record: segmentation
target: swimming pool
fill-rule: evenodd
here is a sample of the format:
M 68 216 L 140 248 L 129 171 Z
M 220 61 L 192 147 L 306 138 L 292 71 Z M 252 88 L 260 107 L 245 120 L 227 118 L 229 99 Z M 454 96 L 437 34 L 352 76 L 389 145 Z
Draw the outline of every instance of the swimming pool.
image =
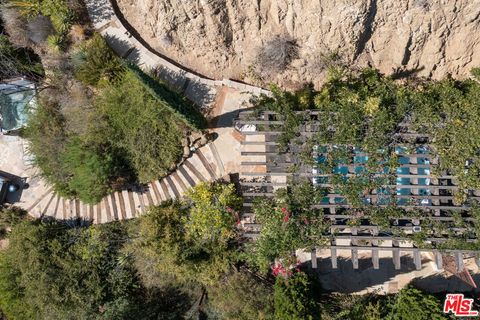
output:
M 0 130 L 4 133 L 20 129 L 26 124 L 29 111 L 36 105 L 35 93 L 35 85 L 31 82 L 23 78 L 19 78 L 5 83 L 0 83 Z

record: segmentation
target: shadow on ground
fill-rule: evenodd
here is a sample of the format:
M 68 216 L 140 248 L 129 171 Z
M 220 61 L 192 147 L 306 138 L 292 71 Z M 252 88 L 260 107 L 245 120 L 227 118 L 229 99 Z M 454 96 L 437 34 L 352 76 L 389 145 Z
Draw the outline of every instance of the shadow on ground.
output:
M 408 273 L 415 270 L 415 265 L 412 258 L 407 256 L 401 256 L 401 270 L 396 270 L 393 263 L 393 259 L 389 258 L 379 258 L 379 269 L 374 269 L 372 259 L 368 258 L 358 259 L 358 269 L 353 269 L 352 260 L 340 257 L 337 258 L 337 269 L 333 269 L 331 263 L 331 259 L 327 258 L 321 258 L 317 259 L 317 275 L 324 289 L 330 291 L 345 293 L 352 293 L 360 291 L 373 286 L 380 285 L 393 279 L 397 274 Z
M 190 79 L 186 75 L 187 73 L 183 70 L 178 72 L 167 68 L 163 66 L 159 66 L 154 72 L 157 78 L 163 81 L 170 89 L 186 96 L 189 100 L 202 109 L 205 113 L 213 103 L 216 96 L 216 92 L 215 88 L 197 80 Z
M 416 277 L 412 272 L 416 270 L 414 262 L 412 258 L 408 256 L 401 256 L 401 270 L 396 270 L 393 263 L 393 259 L 387 257 L 379 259 L 379 269 L 373 269 L 372 258 L 359 258 L 358 263 L 359 269 L 353 269 L 352 259 L 338 257 L 337 262 L 338 268 L 333 270 L 330 258 L 321 258 L 317 259 L 317 269 L 311 269 L 318 278 L 323 288 L 327 291 L 346 293 L 353 293 L 390 282 L 393 287 L 397 285 L 393 280 L 396 276 L 403 274 L 402 284 L 398 284 L 398 288 L 384 288 L 387 290 L 397 291 L 394 289 L 400 289 L 404 283 L 410 281 L 417 286 L 429 292 L 435 293 L 452 292 L 469 292 L 473 291 L 478 292 L 455 276 L 443 271 L 439 271 L 434 274 Z M 427 259 L 422 259 L 422 269 L 426 268 L 431 261 Z M 477 274 L 472 276 L 476 283 L 480 285 L 480 274 Z M 306 262 L 307 266 L 310 267 L 310 262 Z
M 23 190 L 28 189 L 29 185 L 26 182 L 27 178 L 25 177 L 20 177 L 1 170 L 0 171 L 0 176 L 2 176 L 10 180 L 10 183 L 13 184 L 19 188 L 16 192 L 9 192 L 7 193 L 6 202 L 12 204 L 13 204 L 20 201 L 23 191 Z

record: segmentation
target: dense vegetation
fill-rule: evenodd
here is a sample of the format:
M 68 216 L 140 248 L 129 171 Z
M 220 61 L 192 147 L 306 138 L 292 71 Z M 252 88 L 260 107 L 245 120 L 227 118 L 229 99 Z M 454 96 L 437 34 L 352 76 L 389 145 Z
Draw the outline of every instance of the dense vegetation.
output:
M 74 221 L 64 222 L 27 219 L 22 212 L 15 209 L 4 209 L 0 214 L 9 246 L 0 252 L 0 310 L 9 319 L 172 319 L 201 317 L 205 319 L 274 319 L 279 320 L 302 319 L 443 319 L 438 299 L 413 288 L 407 288 L 392 296 L 367 295 L 363 297 L 323 294 L 314 277 L 301 267 L 282 267 L 285 272 L 273 271 L 265 275 L 255 273 L 243 259 L 242 246 L 232 232 L 237 224 L 231 213 L 238 208 L 238 199 L 231 185 L 217 184 L 205 184 L 191 190 L 188 199 L 183 202 L 166 202 L 136 220 L 93 226 Z M 197 215 L 201 207 L 218 216 L 209 226 L 214 238 L 197 232 L 205 227 L 205 221 Z
M 83 2 L 74 0 L 36 1 L 0 1 L 2 25 L 0 40 L 0 59 L 2 67 L 2 79 L 13 75 L 34 77 L 38 86 L 37 108 L 30 113 L 29 122 L 24 134 L 29 141 L 29 150 L 46 181 L 62 196 L 75 197 L 87 203 L 96 203 L 111 191 L 127 186 L 145 183 L 163 176 L 173 169 L 182 156 L 182 141 L 189 132 L 205 128 L 206 122 L 199 109 L 154 77 L 147 74 L 135 66 L 117 57 L 102 37 L 91 30 Z M 4 32 L 14 44 L 9 43 Z M 37 53 L 41 59 L 32 53 Z
M 70 2 L 63 0 L 36 0 L 14 1 L 10 0 L 6 2 L 5 6 L 17 9 L 23 17 L 32 23 L 32 27 L 36 28 L 35 32 L 39 34 L 43 33 L 41 38 L 45 37 L 45 40 L 53 51 L 59 51 L 65 48 L 67 40 L 67 36 L 73 24 L 77 22 L 81 18 L 75 10 L 80 6 L 75 0 Z M 42 19 L 38 19 L 39 16 L 48 18 L 48 20 Z
M 328 80 L 318 92 L 309 87 L 296 92 L 284 92 L 274 87 L 272 97 L 263 97 L 256 102 L 260 110 L 272 110 L 277 112 L 276 120 L 282 120 L 283 124 L 270 125 L 270 129 L 282 132 L 278 139 L 280 153 L 303 148 L 303 153 L 295 152 L 300 161 L 288 169 L 293 172 L 305 165 L 312 166 L 321 174 L 330 174 L 330 177 L 321 177 L 315 182 L 324 185 L 328 184 L 328 193 L 340 195 L 333 200 L 340 205 L 350 205 L 341 212 L 349 216 L 348 225 L 356 226 L 366 219 L 388 234 L 411 239 L 419 247 L 431 247 L 426 238 L 436 237 L 449 239 L 436 247 L 443 249 L 448 248 L 478 249 L 478 203 L 468 196 L 480 186 L 479 169 L 480 141 L 477 134 L 480 130 L 480 105 L 479 101 L 480 85 L 477 80 L 458 80 L 448 79 L 436 82 L 411 79 L 400 83 L 371 69 L 352 71 L 342 68 L 331 69 Z M 405 209 L 398 206 L 395 187 L 400 157 L 397 153 L 421 153 L 418 147 L 428 150 L 429 156 L 440 161 L 432 166 L 431 176 L 455 176 L 458 189 L 450 191 L 453 204 L 470 206 L 469 213 L 442 212 L 453 221 L 440 223 L 421 210 Z M 282 196 L 277 194 L 275 202 L 264 200 L 254 210 L 264 229 L 257 245 L 273 251 L 285 242 L 279 239 L 288 239 L 292 248 L 300 246 L 293 244 L 299 237 L 287 236 L 289 228 L 269 227 L 273 216 L 263 213 L 273 211 Z M 421 218 L 421 231 L 411 234 L 391 223 L 400 217 Z M 355 168 L 355 175 L 339 171 L 339 167 L 352 164 L 357 153 L 366 153 L 369 160 Z M 310 139 L 300 135 L 301 126 L 318 125 Z M 419 206 L 421 200 L 404 197 L 403 206 Z M 382 208 L 367 201 L 367 195 L 373 193 L 377 202 L 387 206 Z M 451 227 L 466 228 L 462 233 L 452 231 Z M 478 76 L 478 70 L 472 70 L 473 77 Z M 308 241 L 304 240 L 301 245 L 308 248 Z M 299 218 L 303 215 L 294 213 L 293 217 Z M 312 118 L 308 110 L 316 112 Z M 461 218 L 472 217 L 468 222 Z M 411 135 L 402 135 L 405 131 Z M 295 235 L 302 234 L 296 230 Z
M 73 73 L 70 78 L 67 71 L 62 72 L 51 86 L 45 89 L 38 99 L 39 105 L 31 114 L 25 135 L 30 141 L 29 150 L 34 156 L 35 164 L 40 168 L 45 179 L 54 186 L 56 191 L 67 197 L 77 197 L 88 203 L 96 203 L 109 192 L 128 183 L 145 183 L 165 175 L 182 156 L 181 140 L 186 127 L 165 101 L 161 103 L 142 82 L 139 77 L 140 71 L 124 65 L 113 53 L 99 35 L 94 35 L 90 40 L 83 42 L 72 53 Z M 175 95 L 164 88 L 163 92 L 171 97 Z M 177 99 L 176 104 L 186 103 L 183 99 Z M 65 81 L 71 85 L 65 86 Z
M 172 319 L 202 317 L 212 319 L 443 319 L 438 299 L 411 287 L 405 288 L 398 295 L 383 297 L 319 296 L 320 291 L 314 277 L 296 260 L 295 249 L 322 246 L 330 239 L 325 236 L 328 226 L 321 211 L 309 208 L 326 194 L 323 190 L 304 183 L 277 192 L 274 198 L 258 200 L 253 209 L 263 228 L 259 240 L 245 246 L 240 241 L 237 227 L 241 202 L 232 184 L 201 184 L 189 191 L 184 200 L 160 204 L 143 217 L 132 221 L 90 227 L 79 220 L 62 222 L 27 219 L 23 210 L 5 209 L 0 212 L 0 232 L 8 241 L 7 249 L 0 251 L 0 310 L 10 319 Z M 21 11 L 19 21 L 25 23 L 33 36 L 26 37 L 54 57 L 48 64 L 46 86 L 40 95 L 38 108 L 32 111 L 25 135 L 30 141 L 30 151 L 45 178 L 60 194 L 94 204 L 112 190 L 131 183 L 147 182 L 166 174 L 181 155 L 181 139 L 186 130 L 203 128 L 206 122 L 197 110 L 153 77 L 117 58 L 98 34 L 85 41 L 87 31 L 73 24 L 80 23 L 76 1 L 8 1 L 9 7 Z M 320 93 L 308 88 L 296 93 L 288 93 L 275 89 L 273 98 L 263 98 L 258 104 L 263 108 L 278 111 L 285 118 L 280 145 L 285 151 L 298 134 L 297 128 L 303 119 L 295 112 L 310 109 L 324 111 L 319 119 L 321 127 L 316 143 L 354 145 L 379 156 L 376 160 L 389 160 L 400 122 L 408 119 L 416 129 L 431 136 L 435 150 L 443 158 L 439 170 L 452 170 L 467 188 L 479 186 L 478 144 L 474 136 L 480 125 L 476 82 L 446 80 L 439 83 L 418 83 L 402 86 L 370 69 L 357 73 L 335 70 Z M 0 54 L 15 58 L 9 66 L 20 74 L 31 73 L 43 76 L 39 63 L 28 51 L 13 46 L 0 36 Z M 378 187 L 361 178 L 347 182 L 339 178 L 335 186 L 354 203 L 364 189 Z M 263 56 L 287 64 L 297 51 L 293 42 L 283 41 L 281 53 L 266 52 L 278 44 L 267 46 Z M 368 212 L 379 225 L 399 213 L 394 207 L 392 212 L 385 210 Z
M 258 222 L 262 224 L 262 231 L 258 239 L 251 244 L 249 255 L 251 265 L 264 272 L 268 271 L 272 263 L 276 259 L 281 259 L 283 264 L 286 268 L 296 263 L 295 250 L 301 248 L 308 250 L 316 247 L 325 245 L 328 238 L 326 235 L 328 230 L 328 225 L 325 223 L 322 210 L 314 210 L 309 207 L 314 203 L 320 201 L 323 196 L 323 192 L 314 188 L 309 183 L 303 183 L 294 186 L 288 191 L 285 189 L 280 189 L 274 198 L 268 198 L 260 199 L 254 204 L 253 211 Z

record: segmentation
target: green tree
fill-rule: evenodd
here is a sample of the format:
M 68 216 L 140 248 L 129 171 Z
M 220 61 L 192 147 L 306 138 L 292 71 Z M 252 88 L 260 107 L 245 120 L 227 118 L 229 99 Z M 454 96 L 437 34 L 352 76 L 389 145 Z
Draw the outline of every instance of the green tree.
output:
M 313 297 L 311 290 L 311 284 L 306 273 L 298 272 L 288 279 L 278 276 L 274 286 L 274 297 L 275 319 L 282 320 L 294 320 L 317 319 L 319 309 Z
M 24 132 L 25 136 L 29 141 L 28 148 L 29 153 L 34 155 L 33 161 L 35 165 L 41 169 L 41 175 L 46 181 L 54 186 L 56 191 L 62 194 L 69 195 L 73 194 L 68 188 L 68 179 L 71 173 L 61 169 L 65 168 L 59 155 L 63 154 L 65 148 L 68 142 L 68 134 L 65 129 L 65 119 L 59 109 L 58 104 L 43 100 L 40 100 L 36 109 L 31 112 L 27 125 Z
M 263 272 L 267 272 L 275 259 L 291 259 L 293 253 L 298 249 L 312 249 L 319 246 L 325 245 L 328 239 L 326 235 L 328 230 L 328 224 L 324 221 L 323 212 L 315 209 L 311 209 L 310 205 L 315 202 L 319 202 L 323 196 L 323 190 L 314 188 L 310 183 L 306 182 L 292 186 L 290 189 L 278 189 L 274 198 L 266 198 L 258 199 L 254 202 L 253 211 L 258 222 L 262 224 L 262 229 L 259 238 L 249 246 L 249 250 L 246 255 L 249 262 Z
M 13 46 L 5 35 L 0 35 L 0 80 L 12 78 L 20 76 L 43 76 L 44 71 L 39 59 L 31 50 L 24 48 L 17 48 Z
M 1 277 L 0 282 L 0 296 L 8 298 L 0 300 L 0 308 L 6 312 L 8 317 L 19 319 L 31 319 L 28 314 L 34 314 L 41 319 L 81 319 L 101 317 L 102 313 L 126 299 L 131 302 L 131 311 L 137 304 L 136 276 L 127 256 L 120 255 L 119 249 L 126 234 L 122 225 L 116 224 L 86 228 L 70 228 L 59 223 L 23 222 L 15 227 L 9 237 L 9 247 L 0 254 Z M 125 318 L 128 314 L 124 314 L 117 319 Z M 14 307 L 9 306 L 13 298 Z
M 188 208 L 182 207 L 179 203 L 165 202 L 161 206 L 152 208 L 148 213 L 139 219 L 139 225 L 132 235 L 136 239 L 128 246 L 128 250 L 135 258 L 135 264 L 142 278 L 151 283 L 162 283 L 171 279 L 183 283 L 192 281 L 206 285 L 210 285 L 216 283 L 222 274 L 229 270 L 229 264 L 233 259 L 231 247 L 208 245 L 187 235 L 184 217 L 189 217 Z
M 186 192 L 186 201 L 190 203 L 191 207 L 185 225 L 187 236 L 199 242 L 220 244 L 224 244 L 235 237 L 236 222 L 239 222 L 239 211 L 241 208 L 242 198 L 236 195 L 235 187 L 233 184 L 209 183 L 201 183 Z
M 100 83 L 107 83 L 113 80 L 125 71 L 119 59 L 101 36 L 96 33 L 91 39 L 81 45 L 77 52 L 73 54 L 72 58 L 75 68 L 75 77 L 85 84 L 95 86 Z
M 146 183 L 166 175 L 171 167 L 178 161 L 182 153 L 181 143 L 182 129 L 168 108 L 159 104 L 131 72 L 126 72 L 113 84 L 107 85 L 96 99 L 96 106 L 98 114 L 97 121 L 90 124 L 90 131 L 87 141 L 92 141 L 96 144 L 106 144 L 117 150 L 121 150 L 129 164 L 134 171 L 140 182 Z
M 273 289 L 256 279 L 251 275 L 245 272 L 235 272 L 227 276 L 216 284 L 208 288 L 208 294 L 209 302 L 222 319 L 249 320 L 258 320 L 273 319 L 273 307 L 272 290 Z
M 403 289 L 391 299 L 390 303 L 389 312 L 385 319 L 398 320 L 425 320 L 430 319 L 439 320 L 448 318 L 442 311 L 440 302 L 433 296 L 425 293 L 411 286 L 403 288 Z
M 23 221 L 27 216 L 26 211 L 18 207 L 0 207 L 0 236 L 6 234 L 13 227 Z

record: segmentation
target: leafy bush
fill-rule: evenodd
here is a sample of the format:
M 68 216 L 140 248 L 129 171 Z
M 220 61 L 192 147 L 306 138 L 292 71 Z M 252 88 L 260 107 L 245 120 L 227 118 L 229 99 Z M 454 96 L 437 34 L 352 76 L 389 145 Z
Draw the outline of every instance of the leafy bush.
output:
M 0 4 L 0 15 L 2 22 L 2 26 L 4 30 L 8 35 L 10 40 L 15 46 L 20 47 L 26 47 L 30 45 L 28 34 L 27 25 L 26 21 L 16 9 L 9 6 L 5 4 Z
M 38 57 L 31 51 L 25 48 L 17 48 L 12 45 L 7 37 L 3 35 L 0 35 L 0 63 L 1 67 L 0 72 L 0 80 L 23 76 L 28 76 L 33 77 L 38 76 L 42 76 L 44 72 Z
M 60 85 L 58 90 L 48 89 L 44 93 L 38 108 L 32 112 L 26 132 L 26 136 L 30 141 L 30 151 L 35 157 L 35 164 L 42 169 L 42 174 L 50 184 L 54 185 L 56 191 L 65 196 L 76 197 L 88 203 L 96 203 L 113 188 L 121 187 L 124 183 L 137 182 L 146 183 L 166 175 L 182 155 L 181 141 L 183 128 L 165 101 L 159 105 L 158 97 L 154 97 L 133 71 L 126 70 L 100 36 L 96 34 L 73 58 L 76 68 L 76 76 L 85 83 L 97 86 L 96 96 L 92 99 L 86 88 L 79 82 L 70 81 L 68 88 Z
M 185 227 L 187 235 L 197 241 L 212 244 L 224 245 L 236 236 L 235 225 L 239 220 L 239 211 L 241 208 L 242 199 L 235 194 L 235 189 L 234 185 L 200 183 L 186 193 L 187 200 L 191 205 Z
M 24 220 L 27 216 L 27 212 L 20 208 L 16 207 L 0 207 L 0 236 L 6 234 L 10 229 L 18 224 Z
M 266 43 L 257 53 L 256 64 L 262 73 L 272 74 L 283 72 L 288 66 L 292 60 L 298 57 L 298 46 L 295 41 L 296 40 L 281 36 L 277 36 Z
M 441 302 L 435 297 L 409 285 L 396 294 L 390 295 L 377 295 L 371 294 L 361 295 L 347 295 L 343 294 L 333 295 L 327 295 L 321 299 L 323 309 L 322 316 L 323 319 L 339 320 L 378 320 L 382 319 L 391 320 L 404 320 L 451 319 L 448 316 L 442 313 Z
M 64 0 L 27 0 L 23 1 L 9 1 L 8 6 L 18 9 L 23 16 L 30 20 L 35 20 L 39 15 L 49 17 L 52 24 L 56 32 L 56 35 L 50 35 L 47 40 L 50 47 L 56 51 L 62 50 L 65 46 L 65 39 L 75 19 L 73 11 L 68 6 L 67 2 Z
M 272 289 L 268 286 L 256 279 L 251 275 L 245 272 L 235 272 L 215 285 L 208 288 L 208 294 L 209 302 L 213 308 L 219 315 L 221 319 L 244 320 L 257 320 L 273 319 L 273 308 Z
M 128 241 L 127 224 L 116 223 L 96 226 L 70 228 L 63 224 L 53 222 L 25 221 L 16 226 L 10 235 L 9 247 L 0 253 L 0 308 L 9 319 L 171 319 L 182 319 L 193 303 L 194 298 L 198 299 L 199 294 L 182 289 L 180 285 L 148 288 L 141 283 L 130 256 L 124 252 L 124 243 Z
M 276 258 L 290 260 L 295 250 L 303 248 L 307 249 L 323 245 L 328 238 L 324 236 L 328 230 L 328 226 L 324 221 L 322 212 L 318 210 L 310 209 L 312 203 L 321 199 L 323 195 L 322 190 L 316 190 L 310 183 L 306 182 L 295 186 L 289 192 L 285 189 L 279 189 L 276 194 L 274 199 L 261 199 L 256 201 L 253 208 L 256 218 L 262 225 L 262 230 L 258 239 L 250 245 L 250 251 L 247 255 L 250 263 L 254 266 L 258 268 L 263 272 L 267 272 Z
M 76 53 L 71 57 L 75 67 L 75 77 L 84 84 L 96 86 L 99 82 L 108 83 L 125 71 L 119 59 L 105 41 L 99 34 L 95 34 L 91 39 L 84 43 L 82 45 Z
M 275 319 L 282 320 L 295 320 L 316 319 L 316 316 L 319 312 L 319 308 L 316 304 L 315 300 L 311 291 L 311 284 L 306 274 L 302 272 L 298 272 L 288 279 L 281 277 L 277 277 L 274 287 L 274 299 Z
M 63 49 L 63 45 L 64 45 L 62 36 L 60 35 L 49 35 L 47 38 L 47 43 L 51 50 L 55 53 L 61 52 Z
M 116 225 L 102 226 L 86 229 L 69 229 L 57 223 L 41 223 L 25 222 L 15 227 L 10 236 L 10 245 L 0 256 L 0 297 L 0 306 L 9 318 L 27 319 L 34 318 L 29 316 L 35 314 L 35 318 L 72 319 L 82 319 L 99 317 L 120 301 L 130 300 L 130 310 L 136 302 L 135 274 L 128 259 L 119 255 L 120 241 L 125 234 L 123 230 Z
M 132 72 L 126 72 L 114 83 L 106 86 L 96 100 L 96 106 L 98 114 L 97 122 L 91 125 L 91 132 L 88 139 L 111 146 L 123 152 L 130 166 L 134 171 L 140 182 L 145 183 L 166 175 L 168 171 L 178 160 L 182 154 L 181 142 L 182 130 L 173 115 L 165 105 L 160 104 L 140 82 Z
M 72 194 L 68 187 L 68 180 L 70 172 L 62 170 L 64 166 L 59 155 L 62 155 L 68 141 L 64 126 L 65 121 L 63 116 L 59 110 L 57 105 L 41 100 L 36 109 L 30 114 L 27 126 L 24 133 L 29 142 L 28 147 L 28 152 L 34 156 L 33 161 L 35 165 L 41 169 L 41 174 L 49 184 L 54 185 L 56 191 L 62 194 Z
M 66 170 L 71 172 L 71 177 L 68 182 L 69 189 L 74 191 L 84 202 L 93 204 L 97 203 L 110 191 L 109 184 L 111 178 L 114 174 L 114 164 L 110 154 L 105 154 L 95 150 L 90 146 L 85 145 L 77 138 L 69 142 L 61 156 L 62 163 Z
M 480 129 L 480 84 L 475 81 L 469 80 L 460 82 L 448 79 L 441 81 L 424 85 L 421 92 L 416 93 L 412 100 L 415 107 L 413 122 L 417 130 L 430 135 L 433 146 L 439 157 L 439 165 L 435 168 L 438 174 L 447 171 L 458 177 L 461 188 L 480 189 L 480 157 L 479 153 L 480 147 L 480 141 L 477 134 Z
M 432 319 L 435 320 L 446 319 L 448 318 L 442 311 L 440 302 L 433 296 L 424 293 L 423 292 L 413 287 L 409 286 L 404 288 L 389 301 L 389 311 L 385 319 L 394 320 L 428 320 Z
M 140 218 L 138 230 L 135 234 L 136 240 L 130 245 L 129 250 L 135 258 L 135 264 L 139 270 L 141 277 L 151 283 L 162 283 L 170 278 L 183 283 L 192 281 L 206 285 L 211 285 L 217 282 L 221 275 L 229 269 L 229 263 L 232 258 L 231 248 L 219 247 L 212 245 L 208 245 L 188 236 L 185 230 L 185 216 L 188 216 L 188 208 L 182 208 L 178 203 L 164 203 L 160 206 L 152 208 L 148 214 Z
M 472 68 L 472 70 L 470 72 L 473 77 L 478 81 L 480 81 L 480 68 Z

